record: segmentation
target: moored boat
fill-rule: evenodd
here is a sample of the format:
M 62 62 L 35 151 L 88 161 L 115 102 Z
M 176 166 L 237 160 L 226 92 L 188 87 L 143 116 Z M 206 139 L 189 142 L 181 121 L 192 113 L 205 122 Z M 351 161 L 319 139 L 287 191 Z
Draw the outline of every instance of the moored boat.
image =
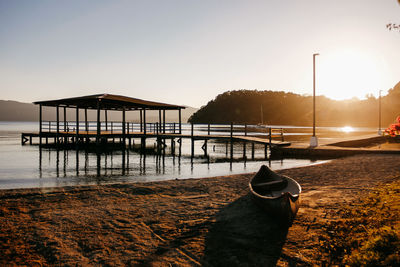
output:
M 291 225 L 299 208 L 300 202 L 301 186 L 292 178 L 282 175 L 276 173 L 263 164 L 260 169 L 253 178 L 249 182 L 250 191 L 255 202 L 268 213 L 281 221 L 284 221 Z

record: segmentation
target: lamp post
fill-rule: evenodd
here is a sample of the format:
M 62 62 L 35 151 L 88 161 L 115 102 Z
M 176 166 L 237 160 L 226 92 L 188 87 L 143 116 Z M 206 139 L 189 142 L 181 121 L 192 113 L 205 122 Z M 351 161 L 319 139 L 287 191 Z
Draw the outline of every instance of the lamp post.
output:
M 381 94 L 382 90 L 379 90 L 379 126 L 378 135 L 382 135 L 381 126 Z
M 313 55 L 313 134 L 310 140 L 310 147 L 317 147 L 318 145 L 318 140 L 315 133 L 316 119 L 316 114 L 315 109 L 316 111 L 315 91 L 315 57 L 320 54 L 316 53 L 314 54 Z

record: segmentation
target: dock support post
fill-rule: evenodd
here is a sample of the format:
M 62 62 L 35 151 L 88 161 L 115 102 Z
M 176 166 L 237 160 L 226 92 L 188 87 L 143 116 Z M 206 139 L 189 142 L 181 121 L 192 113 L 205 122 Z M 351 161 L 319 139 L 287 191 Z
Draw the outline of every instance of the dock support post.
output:
M 230 137 L 230 154 L 232 160 L 233 157 L 233 122 L 231 122 Z
M 179 157 L 181 157 L 182 142 L 182 138 L 179 138 L 177 141 L 179 145 Z
M 146 145 L 146 111 L 147 110 L 143 109 L 143 129 L 144 137 L 141 138 L 141 148 L 142 152 L 145 151 Z
M 166 131 L 166 127 L 165 129 L 166 125 L 166 120 L 165 122 L 166 116 L 166 110 L 163 110 L 163 132 L 165 135 Z
M 246 160 L 246 142 L 243 142 L 243 159 Z
M 87 108 L 84 109 L 85 121 L 85 131 L 88 132 L 89 130 L 88 123 Z
M 64 128 L 63 126 L 64 130 L 64 134 L 65 132 L 67 135 L 67 127 L 66 112 L 66 107 L 63 107 L 64 113 L 64 119 L 63 117 L 64 121 Z M 68 141 L 68 135 L 65 137 L 64 138 L 64 143 L 65 145 Z
M 252 143 L 252 160 L 254 160 L 255 156 L 255 145 L 253 141 Z
M 97 103 L 97 126 L 96 141 L 96 145 L 99 146 L 100 144 L 101 127 L 100 120 L 101 113 L 100 112 L 100 98 Z
M 157 132 L 162 133 L 162 119 L 161 110 L 159 110 L 159 122 L 157 130 Z
M 193 138 L 194 132 L 194 127 L 192 122 L 191 125 L 191 157 L 193 160 L 194 154 L 194 136 Z
M 57 122 L 56 131 L 56 145 L 60 144 L 59 143 L 59 129 L 60 131 L 59 126 L 59 107 L 57 104 L 56 109 L 56 118 Z
M 108 115 L 107 110 L 104 110 L 105 118 L 105 130 L 108 131 Z
M 174 138 L 171 138 L 171 154 L 174 155 L 175 155 L 175 143 Z
M 145 136 L 147 131 L 146 128 L 146 111 L 144 108 L 143 113 L 143 125 L 144 129 L 143 130 Z
M 42 104 L 40 104 L 39 107 L 39 142 L 41 146 L 42 144 Z
M 88 136 L 89 132 L 88 122 L 87 115 L 87 108 L 84 109 L 85 123 L 85 125 L 86 137 L 87 135 L 86 139 L 86 143 L 88 144 L 90 140 Z
M 79 137 L 79 109 L 77 105 L 76 110 L 76 137 L 75 144 L 78 145 Z
M 143 130 L 143 126 L 142 125 L 143 121 L 143 117 L 142 110 L 140 110 L 140 132 L 144 131 Z
M 124 106 L 122 109 L 122 126 L 123 140 L 123 144 L 125 150 L 126 142 L 126 115 L 125 117 L 126 113 L 125 108 Z
M 244 133 L 246 137 L 247 135 L 247 124 L 245 124 L 244 129 Z
M 206 139 L 205 138 L 204 143 L 202 147 L 203 152 L 204 150 L 204 156 L 207 157 L 207 153 L 208 155 L 207 150 L 207 146 L 208 140 Z
M 270 126 L 269 128 L 269 144 L 271 147 L 272 139 L 272 130 Z
M 264 149 L 264 155 L 266 160 L 268 157 L 268 148 L 267 150 L 268 146 L 269 145 L 265 144 Z
M 179 109 L 179 134 L 182 134 L 182 130 L 181 115 L 181 109 Z

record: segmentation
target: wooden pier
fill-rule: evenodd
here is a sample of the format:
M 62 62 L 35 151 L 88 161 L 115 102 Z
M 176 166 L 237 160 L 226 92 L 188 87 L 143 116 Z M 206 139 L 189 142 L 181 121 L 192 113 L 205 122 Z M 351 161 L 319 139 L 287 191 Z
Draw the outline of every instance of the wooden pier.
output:
M 107 126 L 107 130 L 105 130 L 106 126 L 102 123 L 100 134 L 96 131 L 89 131 L 83 130 L 76 132 L 74 127 L 69 127 L 75 124 L 73 123 L 68 124 L 69 131 L 56 131 L 54 126 L 56 122 L 43 122 L 47 127 L 42 127 L 42 132 L 25 132 L 21 134 L 21 145 L 28 144 L 51 145 L 61 149 L 66 146 L 71 147 L 83 148 L 87 145 L 96 145 L 101 149 L 113 144 L 120 144 L 120 148 L 132 148 L 134 144 L 139 144 L 144 152 L 149 138 L 156 141 L 156 150 L 161 153 L 170 144 L 171 151 L 175 152 L 176 142 L 180 147 L 183 139 L 189 139 L 191 142 L 191 152 L 192 158 L 195 154 L 195 142 L 203 142 L 202 149 L 204 156 L 208 156 L 208 141 L 214 141 L 226 143 L 226 154 L 233 155 L 233 147 L 234 143 L 243 143 L 243 157 L 246 157 L 246 145 L 250 143 L 252 158 L 254 158 L 255 144 L 259 144 L 264 145 L 266 153 L 268 147 L 277 146 L 287 146 L 291 144 L 284 141 L 283 128 L 261 128 L 256 126 L 240 125 L 199 125 L 191 124 L 190 129 L 186 130 L 187 134 L 182 132 L 182 128 L 178 129 L 177 124 L 172 123 L 166 124 L 150 123 L 143 125 L 127 122 L 125 126 L 126 132 L 120 131 L 121 127 L 121 122 L 114 122 Z M 89 122 L 88 125 L 94 124 Z
M 233 154 L 233 143 L 238 142 L 243 142 L 243 157 L 246 157 L 246 144 L 252 144 L 252 155 L 254 159 L 254 144 L 262 144 L 265 148 L 265 153 L 267 157 L 267 148 L 274 146 L 286 146 L 291 144 L 284 141 L 283 129 L 265 128 L 267 127 L 229 124 L 231 125 L 197 125 L 191 124 L 190 130 L 182 131 L 181 112 L 185 107 L 181 106 L 144 100 L 123 96 L 107 94 L 101 94 L 87 96 L 34 102 L 39 106 L 39 132 L 25 132 L 21 134 L 21 144 L 34 144 L 33 139 L 38 138 L 38 145 L 55 145 L 58 149 L 74 147 L 80 148 L 86 145 L 94 145 L 98 150 L 113 144 L 120 144 L 121 149 L 131 148 L 135 141 L 139 139 L 141 150 L 146 151 L 146 141 L 151 138 L 155 139 L 157 152 L 165 151 L 167 140 L 171 140 L 171 151 L 175 152 L 175 139 L 180 147 L 183 139 L 191 139 L 191 154 L 193 159 L 195 152 L 195 141 L 203 141 L 202 149 L 206 157 L 208 153 L 208 141 L 212 140 L 226 143 L 226 152 L 227 156 L 229 143 L 231 158 Z M 42 106 L 54 107 L 56 112 L 56 121 L 44 121 L 42 115 Z M 177 110 L 179 115 L 179 121 L 175 123 L 166 123 L 166 110 Z M 136 123 L 126 121 L 126 111 L 140 111 L 140 122 Z M 158 122 L 146 123 L 146 114 L 148 110 L 158 111 L 159 117 Z M 121 121 L 108 121 L 107 110 L 122 112 Z M 76 116 L 75 121 L 67 121 L 66 109 L 74 109 Z M 96 110 L 97 121 L 88 121 L 87 110 Z M 84 121 L 79 118 L 80 110 L 84 112 Z M 60 117 L 60 108 L 65 112 L 62 120 Z M 103 120 L 100 118 L 103 111 Z

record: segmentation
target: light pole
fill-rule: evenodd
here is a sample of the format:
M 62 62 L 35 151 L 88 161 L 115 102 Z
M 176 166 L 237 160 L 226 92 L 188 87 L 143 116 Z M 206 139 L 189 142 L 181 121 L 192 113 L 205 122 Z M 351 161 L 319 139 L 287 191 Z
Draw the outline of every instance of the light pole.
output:
M 381 94 L 382 90 L 379 90 L 379 126 L 378 135 L 382 135 L 381 126 Z
M 310 147 L 317 147 L 318 145 L 318 140 L 315 133 L 316 121 L 316 114 L 315 109 L 316 111 L 315 91 L 315 57 L 320 54 L 316 53 L 314 54 L 313 55 L 313 134 L 310 140 Z

